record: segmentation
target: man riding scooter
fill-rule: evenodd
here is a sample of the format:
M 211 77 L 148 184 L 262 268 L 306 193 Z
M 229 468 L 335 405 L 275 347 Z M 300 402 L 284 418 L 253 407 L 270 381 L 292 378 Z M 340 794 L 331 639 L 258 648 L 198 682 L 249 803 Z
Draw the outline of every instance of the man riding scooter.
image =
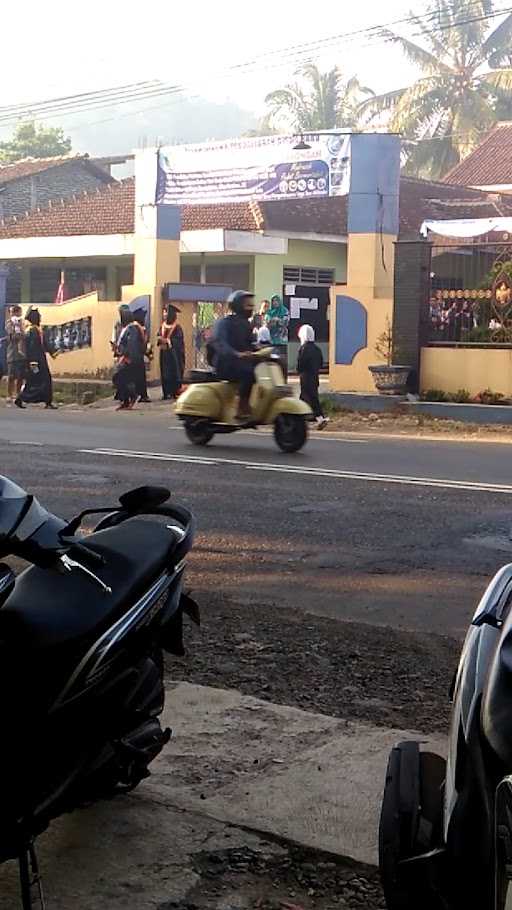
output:
M 196 370 L 189 373 L 187 389 L 180 395 L 176 405 L 176 416 L 183 421 L 186 436 L 195 445 L 206 446 L 216 434 L 228 434 L 260 426 L 273 426 L 275 442 L 282 451 L 289 454 L 299 451 L 307 441 L 307 422 L 314 419 L 311 409 L 306 403 L 295 398 L 292 390 L 285 383 L 279 358 L 263 340 L 260 344 L 254 343 L 253 329 L 249 321 L 252 312 L 253 296 L 247 291 L 239 290 L 232 293 L 227 301 L 232 312 L 215 323 L 212 337 L 207 346 L 207 360 L 216 372 Z
M 239 383 L 239 404 L 236 419 L 243 421 L 251 419 L 250 396 L 255 380 L 255 364 L 253 360 L 253 329 L 249 322 L 252 315 L 254 295 L 245 290 L 236 290 L 230 294 L 227 302 L 231 310 L 230 314 L 217 321 L 215 325 L 211 344 L 213 349 L 212 363 L 220 379 Z

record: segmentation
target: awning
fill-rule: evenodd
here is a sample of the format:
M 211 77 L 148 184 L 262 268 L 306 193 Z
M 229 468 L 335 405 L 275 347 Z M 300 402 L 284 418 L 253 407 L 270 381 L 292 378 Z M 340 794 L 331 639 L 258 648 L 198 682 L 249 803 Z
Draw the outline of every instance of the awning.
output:
M 427 236 L 429 232 L 443 236 L 453 238 L 469 238 L 481 236 L 494 232 L 508 232 L 512 233 L 512 217 L 497 217 L 495 218 L 441 220 L 432 220 L 424 221 L 421 227 L 420 232 L 423 236 Z

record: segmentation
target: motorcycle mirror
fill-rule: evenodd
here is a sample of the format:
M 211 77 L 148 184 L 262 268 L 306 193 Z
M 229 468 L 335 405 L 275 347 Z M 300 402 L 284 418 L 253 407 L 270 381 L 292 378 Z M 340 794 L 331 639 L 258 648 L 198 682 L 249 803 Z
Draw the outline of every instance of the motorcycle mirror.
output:
M 144 486 L 128 491 L 120 496 L 119 501 L 123 509 L 130 513 L 139 512 L 144 510 L 158 507 L 167 501 L 170 497 L 170 492 L 167 488 L 152 486 Z
M 0 563 L 0 607 L 6 601 L 14 588 L 16 578 L 15 574 L 7 564 Z

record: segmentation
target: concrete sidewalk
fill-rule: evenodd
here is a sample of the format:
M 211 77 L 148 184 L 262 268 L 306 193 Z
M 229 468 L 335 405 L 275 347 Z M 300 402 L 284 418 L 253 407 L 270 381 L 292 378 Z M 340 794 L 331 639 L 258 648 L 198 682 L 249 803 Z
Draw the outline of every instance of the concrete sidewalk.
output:
M 444 754 L 445 742 L 410 731 L 396 730 L 356 723 L 254 699 L 236 692 L 181 683 L 168 693 L 165 716 L 174 733 L 174 738 L 155 764 L 155 774 L 148 783 L 149 790 L 168 804 L 199 812 L 209 817 L 290 839 L 303 845 L 331 852 L 369 864 L 377 863 L 377 831 L 383 785 L 389 752 L 398 741 L 419 737 L 426 747 Z
M 173 740 L 152 767 L 153 775 L 132 794 L 67 816 L 55 822 L 38 843 L 50 910 L 94 910 L 108 906 L 110 910 L 141 910 L 187 906 L 201 876 L 197 871 L 207 854 L 236 850 L 274 862 L 283 852 L 283 846 L 265 834 L 355 859 L 364 864 L 375 863 L 379 807 L 389 749 L 399 740 L 413 736 L 410 732 L 371 727 L 265 702 L 234 692 L 181 683 L 169 686 L 164 721 L 175 729 Z M 17 871 L 14 862 L 0 867 L 0 905 L 3 910 L 18 910 Z M 430 742 L 431 747 L 443 749 L 443 742 Z

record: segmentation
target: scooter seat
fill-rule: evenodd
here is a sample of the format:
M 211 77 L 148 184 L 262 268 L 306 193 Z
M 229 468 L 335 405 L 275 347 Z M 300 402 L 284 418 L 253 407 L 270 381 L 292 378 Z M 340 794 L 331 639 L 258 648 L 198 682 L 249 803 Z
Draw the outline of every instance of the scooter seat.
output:
M 213 370 L 203 369 L 193 369 L 187 373 L 184 380 L 186 384 L 211 383 L 222 382 L 222 381 Z
M 37 651 L 64 645 L 78 645 L 81 641 L 98 636 L 143 594 L 169 563 L 176 541 L 174 534 L 162 524 L 141 519 L 131 519 L 116 527 L 90 535 L 86 540 L 87 547 L 102 555 L 106 560 L 105 565 L 96 565 L 79 555 L 69 554 L 84 565 L 113 590 L 111 594 L 104 592 L 98 583 L 79 570 L 63 573 L 31 567 L 19 576 L 14 590 L 0 610 L 0 642 L 17 650 Z

